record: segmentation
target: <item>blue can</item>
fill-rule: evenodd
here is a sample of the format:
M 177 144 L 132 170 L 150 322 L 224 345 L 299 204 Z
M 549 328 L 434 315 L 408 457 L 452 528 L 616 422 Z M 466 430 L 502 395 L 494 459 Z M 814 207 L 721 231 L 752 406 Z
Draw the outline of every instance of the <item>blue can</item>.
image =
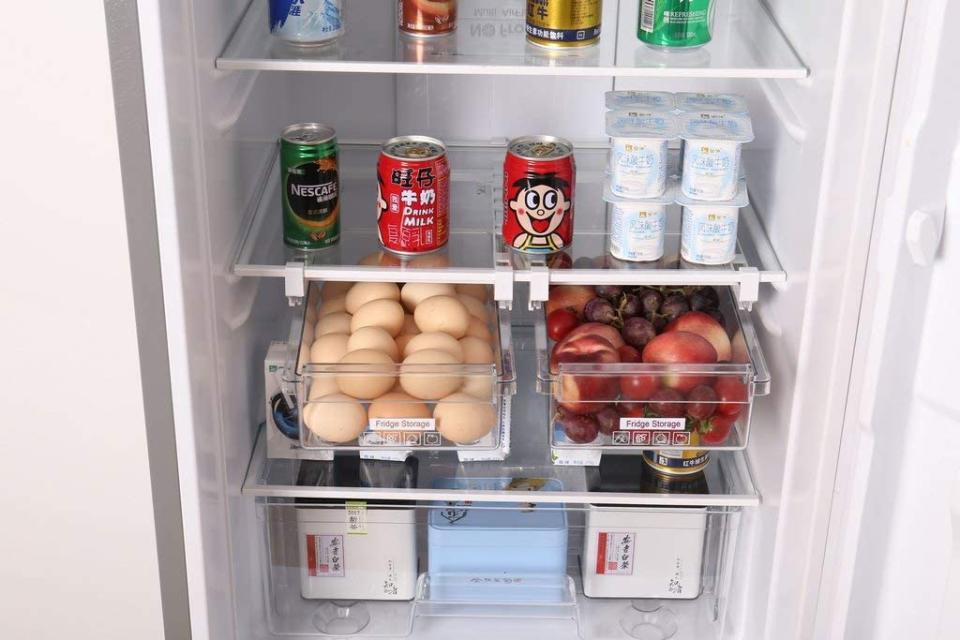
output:
M 287 42 L 299 45 L 321 45 L 337 39 L 343 33 L 342 0 L 269 0 L 271 33 Z

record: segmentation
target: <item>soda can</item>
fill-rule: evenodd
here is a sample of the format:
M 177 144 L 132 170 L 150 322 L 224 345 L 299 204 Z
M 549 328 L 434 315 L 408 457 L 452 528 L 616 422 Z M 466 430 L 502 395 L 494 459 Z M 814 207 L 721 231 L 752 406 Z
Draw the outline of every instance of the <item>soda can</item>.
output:
M 280 39 L 292 44 L 304 46 L 316 46 L 326 44 L 340 37 L 343 33 L 342 0 L 269 0 L 270 29 L 273 34 Z
M 377 224 L 380 243 L 386 249 L 397 254 L 412 255 L 434 252 L 446 245 L 449 236 L 450 172 L 445 146 L 441 141 L 425 136 L 403 136 L 391 139 L 383 145 L 378 161 Z
M 398 17 L 399 27 L 402 32 L 415 36 L 424 37 L 445 35 L 451 33 L 456 29 L 457 19 L 457 0 L 398 0 Z
M 711 32 L 715 7 L 714 0 L 641 0 L 638 30 L 638 38 L 649 46 L 668 48 L 693 48 L 702 46 L 710 42 L 712 38 Z
M 526 28 L 527 40 L 536 45 L 561 48 L 589 46 L 599 42 L 601 28 L 602 0 L 526 0 Z
M 334 128 L 322 124 L 304 123 L 289 126 L 282 132 L 280 146 L 282 191 L 281 195 L 284 220 L 284 242 L 289 246 L 303 250 L 314 250 L 326 248 L 338 243 L 340 235 L 340 219 L 338 149 Z
M 532 253 L 553 253 L 570 245 L 573 240 L 575 169 L 573 146 L 569 141 L 554 136 L 525 136 L 511 141 L 508 146 L 504 166 L 503 196 L 504 200 L 502 233 L 504 244 L 518 251 Z
M 701 450 L 643 450 L 642 455 L 644 461 L 651 469 L 660 474 L 670 476 L 687 476 L 700 473 L 707 467 L 710 461 L 710 452 Z

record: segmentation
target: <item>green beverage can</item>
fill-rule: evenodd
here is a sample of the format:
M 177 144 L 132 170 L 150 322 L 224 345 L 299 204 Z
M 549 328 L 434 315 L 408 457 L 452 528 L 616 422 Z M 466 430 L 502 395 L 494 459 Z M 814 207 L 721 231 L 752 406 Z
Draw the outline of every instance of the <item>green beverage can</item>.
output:
M 334 128 L 322 124 L 306 123 L 292 125 L 283 130 L 280 141 L 282 202 L 284 221 L 284 242 L 289 246 L 304 250 L 324 249 L 338 243 L 340 235 L 340 219 L 338 149 Z
M 710 42 L 715 0 L 641 0 L 638 38 L 643 42 L 654 47 L 677 48 L 690 48 L 702 46 Z

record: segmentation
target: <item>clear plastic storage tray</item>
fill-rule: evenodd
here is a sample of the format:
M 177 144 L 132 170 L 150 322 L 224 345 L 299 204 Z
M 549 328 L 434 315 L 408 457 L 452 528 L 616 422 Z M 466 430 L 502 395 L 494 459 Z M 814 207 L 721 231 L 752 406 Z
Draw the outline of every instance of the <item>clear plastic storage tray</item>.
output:
M 730 344 L 730 356 L 714 364 L 656 364 L 648 362 L 623 362 L 616 341 L 620 331 L 610 326 L 596 334 L 588 333 L 575 345 L 569 336 L 562 347 L 548 338 L 547 312 L 556 310 L 558 298 L 537 317 L 534 336 L 537 342 L 539 389 L 550 394 L 550 442 L 555 451 L 639 452 L 645 450 L 687 450 L 742 449 L 746 447 L 754 397 L 768 394 L 770 378 L 748 313 L 738 309 L 730 289 L 716 288 L 716 311 L 723 315 L 723 331 Z M 701 327 L 684 323 L 673 328 L 698 335 Z M 580 291 L 568 290 L 571 299 L 588 297 L 587 287 L 576 286 Z M 661 289 L 665 295 L 679 295 L 692 289 Z M 667 343 L 666 348 L 686 349 L 684 342 Z M 657 337 L 664 335 L 666 327 L 659 327 Z M 714 335 L 712 344 L 725 338 Z M 559 293 L 555 287 L 550 296 Z

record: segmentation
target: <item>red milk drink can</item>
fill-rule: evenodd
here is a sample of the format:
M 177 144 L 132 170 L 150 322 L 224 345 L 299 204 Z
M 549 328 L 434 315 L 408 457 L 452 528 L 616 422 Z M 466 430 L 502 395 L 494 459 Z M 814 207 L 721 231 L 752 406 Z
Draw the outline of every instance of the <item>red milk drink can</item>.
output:
M 378 162 L 377 224 L 380 243 L 386 249 L 399 254 L 412 255 L 428 253 L 441 248 L 447 243 L 449 234 L 449 188 L 450 170 L 444 144 L 438 140 L 424 136 L 404 136 L 391 139 L 383 145 Z
M 553 253 L 569 246 L 573 239 L 575 168 L 572 143 L 554 136 L 525 136 L 511 141 L 508 146 L 504 167 L 504 214 L 502 232 L 504 244 L 518 251 L 532 253 Z

